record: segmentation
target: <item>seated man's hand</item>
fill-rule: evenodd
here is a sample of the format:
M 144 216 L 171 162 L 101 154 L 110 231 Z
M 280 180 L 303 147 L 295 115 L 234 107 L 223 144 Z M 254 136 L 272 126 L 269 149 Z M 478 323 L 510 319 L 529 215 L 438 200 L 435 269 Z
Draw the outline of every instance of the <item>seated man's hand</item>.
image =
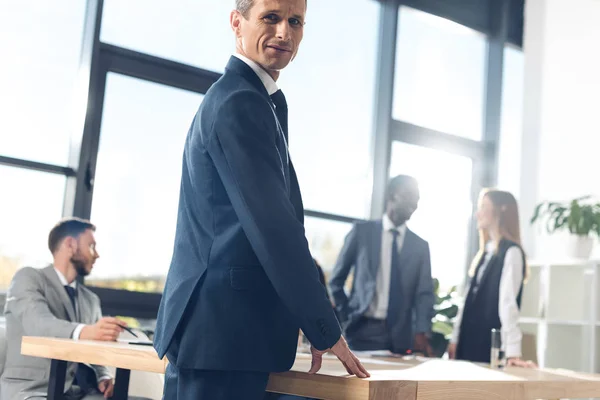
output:
M 106 379 L 101 381 L 100 381 L 98 385 L 98 390 L 105 395 L 103 397 L 107 399 L 112 397 L 113 396 L 114 388 L 114 384 L 112 379 Z
M 81 331 L 79 339 L 84 340 L 116 341 L 116 340 L 120 334 L 127 325 L 125 322 L 113 317 L 103 317 L 93 325 L 86 325 Z
M 350 350 L 343 336 L 341 336 L 338 342 L 330 349 L 322 351 L 318 350 L 311 346 L 311 351 L 312 357 L 311 368 L 308 373 L 313 374 L 318 372 L 322 364 L 322 355 L 331 350 L 343 364 L 349 374 L 354 375 L 360 378 L 367 378 L 371 376 L 362 365 L 358 359 Z

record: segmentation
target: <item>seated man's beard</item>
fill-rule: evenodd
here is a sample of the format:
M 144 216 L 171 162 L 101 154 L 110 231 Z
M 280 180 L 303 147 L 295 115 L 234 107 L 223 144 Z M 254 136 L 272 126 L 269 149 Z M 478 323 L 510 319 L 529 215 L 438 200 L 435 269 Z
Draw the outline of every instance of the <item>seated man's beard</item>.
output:
M 79 276 L 84 277 L 88 275 L 90 273 L 86 270 L 85 266 L 85 262 L 81 259 L 74 256 L 70 258 L 70 260 L 74 267 L 78 275 Z

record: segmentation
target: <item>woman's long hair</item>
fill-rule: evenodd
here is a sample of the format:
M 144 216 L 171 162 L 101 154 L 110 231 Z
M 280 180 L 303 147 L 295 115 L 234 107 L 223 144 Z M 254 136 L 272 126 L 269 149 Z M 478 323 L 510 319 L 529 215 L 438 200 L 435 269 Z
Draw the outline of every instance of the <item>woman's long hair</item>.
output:
M 499 239 L 506 239 L 521 245 L 520 227 L 518 205 L 516 199 L 510 192 L 493 189 L 484 189 L 480 194 L 480 202 L 485 198 L 489 199 L 493 206 L 494 212 L 498 219 L 500 237 L 495 244 L 495 248 L 498 249 Z M 486 243 L 491 239 L 488 230 L 484 229 L 479 229 L 479 250 L 471 264 L 469 275 L 473 276 L 478 264 L 485 252 Z M 525 267 L 524 280 L 526 282 L 529 275 L 529 269 L 526 263 Z

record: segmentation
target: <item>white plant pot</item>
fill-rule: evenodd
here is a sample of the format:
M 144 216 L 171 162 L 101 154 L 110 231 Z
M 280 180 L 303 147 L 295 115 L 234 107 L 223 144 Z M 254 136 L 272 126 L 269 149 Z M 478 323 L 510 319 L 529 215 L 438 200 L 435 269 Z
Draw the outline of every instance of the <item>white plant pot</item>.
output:
M 577 259 L 583 259 L 587 260 L 590 256 L 593 248 L 594 242 L 594 238 L 591 236 L 580 236 L 572 234 L 568 238 L 568 247 L 567 249 L 569 257 Z

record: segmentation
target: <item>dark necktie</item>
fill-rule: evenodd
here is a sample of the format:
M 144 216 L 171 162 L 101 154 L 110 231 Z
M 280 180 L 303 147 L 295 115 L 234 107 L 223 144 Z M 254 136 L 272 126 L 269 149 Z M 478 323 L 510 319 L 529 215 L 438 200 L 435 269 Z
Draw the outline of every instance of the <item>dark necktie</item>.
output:
M 76 301 L 76 295 L 77 297 L 76 289 L 70 286 L 66 285 L 64 287 L 71 301 L 75 314 L 77 314 Z
M 275 106 L 275 112 L 282 129 L 284 137 L 278 136 L 277 145 L 279 153 L 282 158 L 283 166 L 283 172 L 288 196 L 290 193 L 290 183 L 289 164 L 288 141 L 288 112 L 287 103 L 284 95 L 281 90 L 278 90 L 270 96 Z
M 392 329 L 397 321 L 402 299 L 401 288 L 400 274 L 399 255 L 397 241 L 399 234 L 397 230 L 393 229 L 391 232 L 393 236 L 391 250 L 391 264 L 390 277 L 389 298 L 387 320 L 389 329 Z
M 288 109 L 286 99 L 282 91 L 278 90 L 270 96 L 276 108 L 276 114 L 285 136 L 286 144 L 288 141 Z

